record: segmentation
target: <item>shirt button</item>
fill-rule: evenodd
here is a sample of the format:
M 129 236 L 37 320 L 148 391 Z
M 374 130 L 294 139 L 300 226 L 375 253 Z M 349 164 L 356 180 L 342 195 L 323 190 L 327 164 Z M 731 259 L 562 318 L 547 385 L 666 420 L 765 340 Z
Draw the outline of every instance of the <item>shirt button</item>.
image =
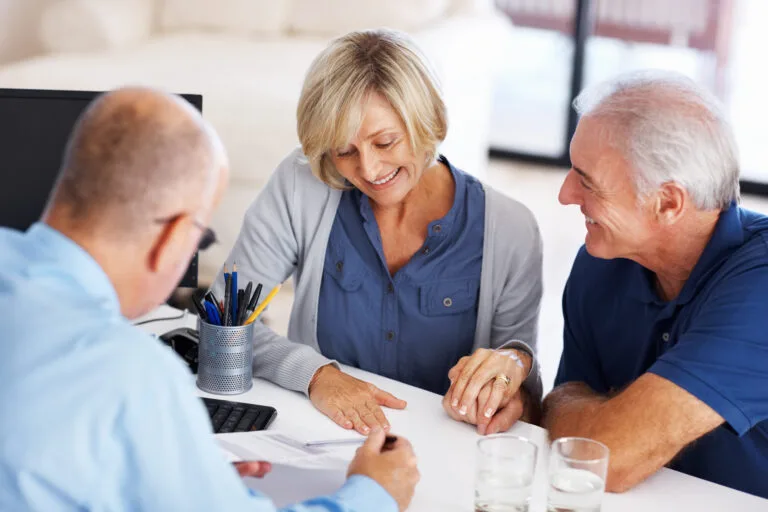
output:
M 443 305 L 448 308 L 452 306 L 453 302 L 451 298 L 449 297 L 447 297 L 443 299 Z
M 429 254 L 430 250 L 430 249 L 428 246 L 424 248 L 422 252 L 425 255 Z
M 395 333 L 392 331 L 388 331 L 386 334 L 386 338 L 388 341 L 392 341 L 394 339 Z
M 662 339 L 664 342 L 668 342 L 670 338 L 670 336 L 668 332 L 666 332 L 662 334 Z
M 389 293 L 393 293 L 394 291 L 394 287 L 392 283 L 388 283 L 387 288 L 387 292 Z
M 442 226 L 438 224 L 433 227 L 433 232 L 438 233 L 440 233 L 442 230 Z
M 341 272 L 343 269 L 343 261 L 338 261 L 336 264 L 336 268 L 338 272 Z

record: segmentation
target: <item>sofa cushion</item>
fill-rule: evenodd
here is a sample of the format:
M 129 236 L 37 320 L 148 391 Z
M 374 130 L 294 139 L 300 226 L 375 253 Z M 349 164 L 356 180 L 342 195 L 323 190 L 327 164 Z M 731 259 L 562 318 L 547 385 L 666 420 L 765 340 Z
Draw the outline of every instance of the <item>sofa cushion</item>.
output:
M 51 53 L 78 52 L 111 50 L 138 43 L 148 37 L 151 31 L 153 16 L 153 0 L 111 0 L 107 2 L 100 0 L 63 0 L 50 3 L 43 12 L 39 26 L 39 36 L 44 48 Z
M 206 29 L 233 33 L 248 34 L 277 35 L 287 28 L 287 17 L 291 0 L 219 0 L 215 1 L 207 0 L 159 0 L 159 25 L 161 30 L 166 31 Z
M 366 0 L 335 0 L 331 2 L 320 2 L 316 0 L 293 0 L 290 14 L 289 24 L 294 33 L 333 36 L 355 30 L 378 27 L 387 27 L 406 31 L 418 29 L 432 23 L 446 14 L 451 6 L 450 0 Z
M 494 0 L 450 0 L 450 6 L 448 12 L 451 15 L 486 15 L 494 12 L 496 9 Z

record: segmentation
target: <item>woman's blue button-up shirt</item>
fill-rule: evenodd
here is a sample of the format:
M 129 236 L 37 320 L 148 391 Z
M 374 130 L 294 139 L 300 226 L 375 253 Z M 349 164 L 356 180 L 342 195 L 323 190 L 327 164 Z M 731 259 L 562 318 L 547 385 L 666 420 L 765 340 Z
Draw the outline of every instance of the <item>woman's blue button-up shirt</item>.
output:
M 425 243 L 395 275 L 390 275 L 384 256 L 380 232 L 367 196 L 355 189 L 343 192 L 329 239 L 319 299 L 317 336 L 321 351 L 326 357 L 440 394 L 449 388 L 448 371 L 459 358 L 472 352 L 477 315 L 485 221 L 485 195 L 480 181 L 453 167 L 443 156 L 441 162 L 450 168 L 455 184 L 454 204 L 445 216 L 430 223 Z

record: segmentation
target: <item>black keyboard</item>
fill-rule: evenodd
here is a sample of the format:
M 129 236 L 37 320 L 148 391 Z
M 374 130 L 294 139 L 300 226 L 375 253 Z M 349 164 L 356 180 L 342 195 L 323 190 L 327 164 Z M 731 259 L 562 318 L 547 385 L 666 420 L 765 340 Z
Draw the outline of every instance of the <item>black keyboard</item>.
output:
M 273 407 L 236 402 L 206 398 L 201 398 L 208 410 L 212 425 L 215 433 L 224 433 L 243 432 L 265 430 L 274 419 L 277 413 Z

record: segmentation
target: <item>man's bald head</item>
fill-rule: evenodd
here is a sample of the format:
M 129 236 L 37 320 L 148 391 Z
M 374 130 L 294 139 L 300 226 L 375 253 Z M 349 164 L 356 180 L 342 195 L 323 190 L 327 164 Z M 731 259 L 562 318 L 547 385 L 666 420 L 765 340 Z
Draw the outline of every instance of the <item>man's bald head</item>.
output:
M 194 214 L 196 209 L 210 205 L 221 173 L 226 166 L 226 157 L 218 137 L 193 107 L 179 97 L 144 88 L 125 88 L 104 94 L 92 103 L 78 121 L 67 145 L 59 177 L 48 208 L 48 214 L 65 215 L 69 224 L 76 229 L 91 229 L 123 236 L 137 235 L 157 219 L 183 213 Z

